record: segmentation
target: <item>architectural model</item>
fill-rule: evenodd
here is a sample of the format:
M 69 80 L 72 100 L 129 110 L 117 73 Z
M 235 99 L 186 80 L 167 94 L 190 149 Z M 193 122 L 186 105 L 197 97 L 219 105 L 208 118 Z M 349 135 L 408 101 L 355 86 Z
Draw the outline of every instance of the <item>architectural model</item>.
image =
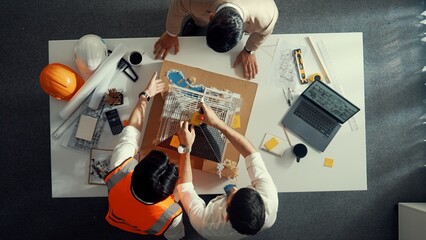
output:
M 156 145 L 165 148 L 175 148 L 172 143 L 173 136 L 176 134 L 180 121 L 189 121 L 195 112 L 199 111 L 199 104 L 202 97 L 206 105 L 210 106 L 217 116 L 228 125 L 231 126 L 232 121 L 234 114 L 240 110 L 241 104 L 241 100 L 240 95 L 226 90 L 220 90 L 196 84 L 196 78 L 186 78 L 180 70 L 172 69 L 166 72 L 166 78 L 170 81 L 169 90 L 166 94 L 163 109 L 159 131 L 156 140 Z M 226 139 L 218 130 L 204 124 L 195 127 L 196 137 L 191 153 L 192 155 L 220 163 L 222 162 Z

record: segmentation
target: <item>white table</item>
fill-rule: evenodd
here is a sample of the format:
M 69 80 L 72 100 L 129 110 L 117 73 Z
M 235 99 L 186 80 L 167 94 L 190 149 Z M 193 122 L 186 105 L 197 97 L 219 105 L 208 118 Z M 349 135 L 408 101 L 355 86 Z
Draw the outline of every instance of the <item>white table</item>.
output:
M 424 236 L 426 236 L 426 230 L 424 226 L 426 225 L 426 203 L 412 202 L 399 202 L 398 205 L 398 240 L 419 240 L 424 239 Z
M 353 131 L 346 122 L 325 152 L 321 153 L 308 146 L 308 155 L 298 163 L 286 153 L 282 158 L 260 150 L 269 171 L 277 186 L 279 192 L 367 190 L 366 163 L 365 117 L 364 90 L 363 55 L 362 33 L 329 33 L 327 34 L 310 34 L 314 39 L 323 41 L 328 51 L 329 59 L 332 59 L 334 73 L 338 76 L 339 82 L 345 92 L 345 96 L 362 110 L 354 116 L 359 130 Z M 259 73 L 253 81 L 259 84 L 246 135 L 256 148 L 260 146 L 264 136 L 268 132 L 282 138 L 287 139 L 279 123 L 288 108 L 282 90 L 270 81 L 271 64 L 278 39 L 283 39 L 297 45 L 307 46 L 305 38 L 308 34 L 290 35 L 272 35 L 256 53 L 259 69 Z M 107 196 L 106 186 L 91 185 L 87 184 L 88 174 L 89 155 L 65 148 L 52 139 L 51 148 L 52 197 L 90 197 Z M 242 74 L 241 66 L 233 70 L 231 66 L 244 41 L 229 53 L 217 54 L 208 48 L 203 37 L 180 38 L 180 53 L 176 55 L 169 55 L 167 59 L 173 61 L 234 77 L 241 78 Z M 124 89 L 129 99 L 136 99 L 139 92 L 144 89 L 154 71 L 160 71 L 162 61 L 154 60 L 152 52 L 156 38 L 127 38 L 125 39 L 106 39 L 106 43 L 111 49 L 119 43 L 123 43 L 131 50 L 145 51 L 142 67 L 134 68 L 141 79 L 134 83 L 122 76 L 109 86 Z M 75 69 L 73 58 L 73 48 L 78 40 L 64 40 L 60 41 L 49 41 L 49 62 L 60 62 Z M 220 179 L 216 175 L 194 170 L 194 184 L 199 194 L 216 194 L 221 192 L 228 179 Z M 50 112 L 51 134 L 62 122 L 58 114 L 65 102 L 50 98 Z M 117 138 L 108 131 L 108 124 L 105 124 L 105 134 L 103 138 L 109 141 L 99 141 L 98 148 L 113 149 Z M 320 72 L 320 67 L 309 50 L 304 56 L 308 72 Z M 245 168 L 244 160 L 240 157 L 238 185 L 245 186 L 250 184 Z M 133 107 L 131 103 L 130 106 L 119 110 L 122 119 L 126 119 Z M 335 159 L 333 168 L 323 166 L 325 156 Z M 303 142 L 296 136 L 289 133 L 291 143 Z

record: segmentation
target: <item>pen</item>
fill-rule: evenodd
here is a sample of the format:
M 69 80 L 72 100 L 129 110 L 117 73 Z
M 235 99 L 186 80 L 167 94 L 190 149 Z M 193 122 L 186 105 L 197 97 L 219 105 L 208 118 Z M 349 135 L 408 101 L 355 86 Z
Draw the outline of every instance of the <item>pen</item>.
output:
M 287 100 L 288 105 L 291 106 L 291 103 L 289 98 L 286 93 L 284 88 L 282 89 L 284 94 L 284 95 Z
M 283 128 L 283 129 L 287 139 L 290 146 L 291 148 L 293 146 L 290 141 L 290 138 L 289 137 L 286 129 L 284 125 Z
M 293 92 L 289 87 L 288 90 L 288 103 L 290 107 L 291 105 L 291 104 L 294 98 L 293 97 Z

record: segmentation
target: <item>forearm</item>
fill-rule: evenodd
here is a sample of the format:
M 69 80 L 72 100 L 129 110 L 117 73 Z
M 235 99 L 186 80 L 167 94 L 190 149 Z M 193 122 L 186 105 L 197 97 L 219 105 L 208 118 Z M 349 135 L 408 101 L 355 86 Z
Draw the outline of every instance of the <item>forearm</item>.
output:
M 256 33 L 258 32 L 250 34 L 250 35 L 245 45 L 246 48 L 252 51 L 256 51 L 263 43 L 266 39 L 272 32 L 270 33 Z
M 114 150 L 111 158 L 110 165 L 110 169 L 113 169 L 121 164 L 122 162 L 130 157 L 134 156 L 134 154 L 138 152 L 140 143 L 140 131 L 132 127 L 129 126 L 124 128 L 117 143 L 117 145 Z
M 230 142 L 237 150 L 243 157 L 245 157 L 255 152 L 256 152 L 256 150 L 253 146 L 248 140 L 248 139 L 230 127 L 225 124 L 224 122 L 221 122 L 215 126 L 213 127 L 215 127 L 221 131 Z
M 180 154 L 179 169 L 179 177 L 178 184 L 192 182 L 192 170 L 191 166 L 190 153 L 186 153 L 184 154 Z
M 138 101 L 129 118 L 128 123 L 129 126 L 133 126 L 134 127 L 140 131 L 142 131 L 143 124 L 145 116 L 145 113 L 147 102 L 146 98 L 144 96 L 140 96 Z
M 140 133 L 142 130 L 144 118 L 145 117 L 146 101 L 145 97 L 141 96 L 138 101 L 129 118 L 128 127 L 124 128 L 113 154 L 110 165 L 111 166 L 115 167 L 119 165 L 126 159 L 129 157 L 131 157 L 138 152 L 140 143 Z

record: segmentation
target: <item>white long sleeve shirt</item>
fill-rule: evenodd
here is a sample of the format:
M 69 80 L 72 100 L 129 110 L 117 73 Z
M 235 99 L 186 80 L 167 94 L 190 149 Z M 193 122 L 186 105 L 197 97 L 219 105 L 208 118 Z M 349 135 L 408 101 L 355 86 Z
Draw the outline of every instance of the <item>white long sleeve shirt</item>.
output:
M 198 195 L 195 190 L 192 182 L 179 184 L 177 187 L 179 198 L 182 203 L 192 225 L 197 232 L 206 239 L 219 239 L 223 240 L 232 239 L 240 239 L 248 236 L 238 233 L 227 219 L 226 205 L 226 195 L 221 195 L 212 200 L 206 205 L 204 201 Z M 274 223 L 276 219 L 278 208 L 278 195 L 276 187 L 261 157 L 260 153 L 256 152 L 246 157 L 245 160 L 249 177 L 251 181 L 251 187 L 255 189 L 261 196 L 264 202 L 265 208 L 265 223 L 261 231 L 271 227 Z

